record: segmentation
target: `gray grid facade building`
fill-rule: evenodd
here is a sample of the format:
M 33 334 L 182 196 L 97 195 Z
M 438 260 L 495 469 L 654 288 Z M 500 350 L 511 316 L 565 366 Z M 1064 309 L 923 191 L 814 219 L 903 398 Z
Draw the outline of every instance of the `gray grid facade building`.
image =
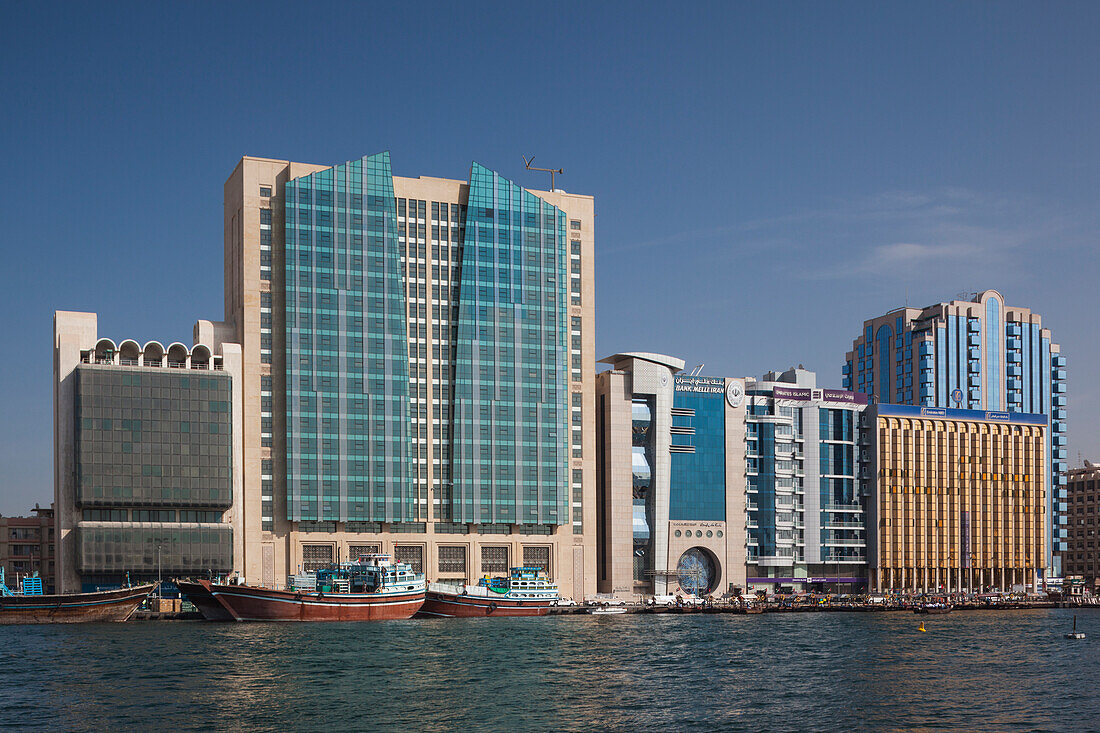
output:
M 178 575 L 204 575 L 231 572 L 234 558 L 233 506 L 239 479 L 239 441 L 234 414 L 240 410 L 234 375 L 239 375 L 239 350 L 229 343 L 216 352 L 201 342 L 190 348 L 176 342 L 166 348 L 154 340 L 143 347 L 131 339 L 118 343 L 97 336 L 95 314 L 59 312 L 55 315 L 55 511 L 59 591 L 72 592 Z M 208 322 L 199 322 L 195 336 L 210 335 Z

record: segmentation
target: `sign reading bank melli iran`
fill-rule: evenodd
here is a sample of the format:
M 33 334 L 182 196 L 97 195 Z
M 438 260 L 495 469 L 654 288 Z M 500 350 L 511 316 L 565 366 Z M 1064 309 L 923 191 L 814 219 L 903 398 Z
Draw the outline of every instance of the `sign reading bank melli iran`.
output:
M 674 388 L 676 392 L 688 392 L 721 395 L 725 390 L 725 382 L 723 378 L 688 376 L 676 376 Z

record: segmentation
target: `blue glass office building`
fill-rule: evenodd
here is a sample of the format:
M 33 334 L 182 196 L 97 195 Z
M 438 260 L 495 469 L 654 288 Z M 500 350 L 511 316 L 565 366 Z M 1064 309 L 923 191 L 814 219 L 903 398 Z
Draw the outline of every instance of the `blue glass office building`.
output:
M 452 520 L 458 522 L 524 524 L 562 524 L 568 520 L 567 482 L 569 441 L 567 290 L 567 218 L 564 212 L 476 163 L 471 171 L 459 291 L 454 393 L 453 481 Z
M 862 334 L 855 341 L 842 369 L 843 387 L 866 394 L 883 403 L 1047 415 L 1052 455 L 1048 478 L 1048 536 L 1053 538 L 1046 565 L 1057 576 L 1061 569 L 1056 553 L 1065 549 L 1067 497 L 1066 480 L 1066 362 L 1049 329 L 1043 327 L 1040 316 L 1024 308 L 1006 306 L 1002 295 L 992 289 L 974 295 L 972 301 L 953 301 L 920 308 L 902 308 L 865 322 Z
M 868 478 L 861 470 L 862 413 L 868 400 L 849 391 L 817 388 L 814 373 L 794 368 L 782 373 L 773 372 L 747 384 L 746 449 L 747 582 L 761 591 L 787 587 L 795 589 L 850 590 L 865 583 L 866 548 L 865 505 Z
M 395 201 L 388 153 L 382 153 L 291 180 L 286 185 L 285 308 L 286 340 L 287 512 L 292 521 L 413 521 L 418 513 L 413 486 L 409 479 L 409 391 L 403 262 L 398 246 Z
M 326 522 L 415 523 L 427 520 L 427 503 L 413 478 L 410 354 L 417 347 L 408 334 L 417 309 L 407 301 L 406 281 L 415 282 L 416 257 L 406 251 L 405 211 L 398 211 L 388 153 L 381 153 L 289 180 L 285 187 L 286 508 L 289 521 Z M 435 294 L 434 341 L 448 344 L 447 359 L 438 366 L 451 390 L 441 401 L 452 413 L 434 416 L 450 426 L 435 442 L 436 455 L 450 458 L 448 486 L 436 488 L 447 499 L 434 518 L 455 523 L 515 525 L 559 525 L 569 522 L 569 470 L 570 432 L 567 216 L 563 211 L 476 163 L 471 168 L 467 202 L 462 208 L 461 242 L 454 242 L 452 286 L 446 299 Z M 438 232 L 439 206 L 432 215 Z

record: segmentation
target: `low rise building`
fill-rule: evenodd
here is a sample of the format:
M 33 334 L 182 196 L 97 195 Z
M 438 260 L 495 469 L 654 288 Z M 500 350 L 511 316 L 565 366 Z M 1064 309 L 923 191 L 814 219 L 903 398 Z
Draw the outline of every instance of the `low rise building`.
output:
M 0 517 L 0 567 L 4 568 L 8 588 L 17 588 L 21 578 L 37 574 L 42 580 L 44 593 L 52 593 L 55 588 L 55 569 L 54 514 L 53 507 L 41 508 L 36 505 L 33 511 L 34 516 Z
M 1062 564 L 1067 581 L 1072 578 L 1082 581 L 1075 587 L 1095 593 L 1100 590 L 1100 468 L 1086 460 L 1083 468 L 1069 469 L 1067 477 L 1068 496 L 1067 503 L 1068 536 L 1066 540 L 1066 548 L 1062 553 Z

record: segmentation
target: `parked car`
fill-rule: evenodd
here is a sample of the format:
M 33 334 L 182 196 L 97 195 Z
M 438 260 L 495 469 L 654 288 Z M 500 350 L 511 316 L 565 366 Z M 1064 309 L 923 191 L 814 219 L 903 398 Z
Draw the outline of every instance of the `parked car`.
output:
M 577 602 L 570 598 L 558 598 L 550 604 L 552 605 L 562 607 L 574 607 L 578 605 Z

